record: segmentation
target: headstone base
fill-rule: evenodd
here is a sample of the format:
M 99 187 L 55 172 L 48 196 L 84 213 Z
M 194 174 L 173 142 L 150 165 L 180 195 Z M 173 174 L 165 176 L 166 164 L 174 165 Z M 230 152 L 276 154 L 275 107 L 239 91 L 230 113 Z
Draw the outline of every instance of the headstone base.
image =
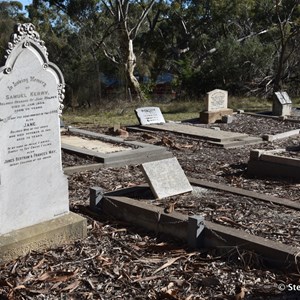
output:
M 221 121 L 223 116 L 230 115 L 234 114 L 232 109 L 224 109 L 222 110 L 212 112 L 208 111 L 204 111 L 200 112 L 200 122 L 203 123 L 207 124 L 214 123 L 219 120 Z
M 0 264 L 15 259 L 19 256 L 26 255 L 29 251 L 43 249 L 64 244 L 75 240 L 85 238 L 87 234 L 87 224 L 86 219 L 76 214 L 69 212 L 68 214 L 58 217 L 57 218 L 11 232 L 0 236 Z
M 274 104 L 273 105 L 273 109 L 272 107 L 273 115 L 276 116 L 290 116 L 292 111 L 292 105 L 288 104 L 282 105 L 281 106 L 277 104 L 278 105 Z

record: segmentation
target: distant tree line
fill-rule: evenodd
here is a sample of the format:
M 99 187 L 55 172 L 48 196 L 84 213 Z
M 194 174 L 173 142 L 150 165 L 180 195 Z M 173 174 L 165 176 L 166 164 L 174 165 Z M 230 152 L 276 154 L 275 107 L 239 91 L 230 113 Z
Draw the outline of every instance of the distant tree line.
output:
M 67 105 L 74 107 L 84 105 L 101 105 L 106 101 L 118 98 L 127 101 L 134 99 L 142 100 L 153 97 L 157 79 L 161 74 L 172 74 L 172 80 L 167 83 L 178 99 L 201 99 L 206 92 L 215 88 L 227 89 L 230 94 L 238 96 L 249 96 L 268 97 L 278 90 L 286 90 L 293 98 L 300 95 L 300 0 L 194 0 L 186 1 L 140 0 L 136 1 L 124 0 L 33 0 L 31 5 L 24 7 L 17 1 L 0 2 L 0 53 L 2 58 L 14 24 L 20 22 L 32 22 L 47 45 L 50 60 L 58 65 L 64 74 L 67 85 Z

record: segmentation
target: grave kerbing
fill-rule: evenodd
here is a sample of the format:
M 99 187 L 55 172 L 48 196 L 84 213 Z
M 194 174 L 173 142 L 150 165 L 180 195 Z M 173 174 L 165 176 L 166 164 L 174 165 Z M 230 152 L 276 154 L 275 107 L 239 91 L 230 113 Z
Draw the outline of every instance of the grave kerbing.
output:
M 60 131 L 60 115 L 63 107 L 62 102 L 64 98 L 64 81 L 62 73 L 57 66 L 49 61 L 46 47 L 32 24 L 17 24 L 7 47 L 4 66 L 0 67 L 0 134 L 1 138 L 0 153 L 0 262 L 8 260 L 34 249 L 61 244 L 68 241 L 84 237 L 86 233 L 86 219 L 69 212 L 68 183 L 62 169 Z

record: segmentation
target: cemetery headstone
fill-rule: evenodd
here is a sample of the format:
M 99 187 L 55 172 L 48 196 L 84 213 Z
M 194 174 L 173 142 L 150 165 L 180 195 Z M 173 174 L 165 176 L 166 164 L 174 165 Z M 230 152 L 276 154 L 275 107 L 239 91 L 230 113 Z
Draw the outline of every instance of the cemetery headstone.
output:
M 178 161 L 175 157 L 167 159 L 145 163 L 141 165 L 142 170 L 151 189 L 153 194 L 156 198 L 160 199 L 192 191 L 193 190 Z
M 280 116 L 287 116 L 291 115 L 292 107 L 292 102 L 290 98 L 287 93 L 288 92 L 281 91 L 277 91 L 279 92 L 275 92 L 273 100 L 273 115 Z
M 63 76 L 59 68 L 48 60 L 47 50 L 32 24 L 17 24 L 5 55 L 5 65 L 0 68 L 0 134 L 1 138 L 0 151 L 0 262 L 25 253 L 32 249 L 56 245 L 70 240 L 84 237 L 86 233 L 86 219 L 69 212 L 68 183 L 62 169 L 60 131 L 60 115 L 63 107 L 62 102 L 64 98 L 64 81 Z
M 141 108 L 137 108 L 135 111 L 136 114 L 139 121 L 141 125 L 161 124 L 165 123 L 165 120 L 163 116 L 159 107 L 143 107 Z
M 228 109 L 228 92 L 224 90 L 219 89 L 215 89 L 215 90 L 208 92 L 205 101 L 205 109 L 201 112 L 200 113 L 200 121 L 204 123 L 214 123 L 217 121 L 221 121 L 223 116 L 229 116 L 233 114 L 233 110 L 232 109 Z

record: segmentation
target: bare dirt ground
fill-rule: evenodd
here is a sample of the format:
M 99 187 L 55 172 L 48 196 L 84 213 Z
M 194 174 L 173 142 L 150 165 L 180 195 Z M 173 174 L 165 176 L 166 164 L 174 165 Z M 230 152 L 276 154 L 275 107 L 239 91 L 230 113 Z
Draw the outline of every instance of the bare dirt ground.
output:
M 263 264 L 258 255 L 250 251 L 244 251 L 234 248 L 225 255 L 219 255 L 213 250 L 204 249 L 196 251 L 176 241 L 169 241 L 162 237 L 103 215 L 92 213 L 88 208 L 90 187 L 99 186 L 108 191 L 135 185 L 146 182 L 138 165 L 132 165 L 119 168 L 107 168 L 96 171 L 76 173 L 68 177 L 69 185 L 71 210 L 83 215 L 88 219 L 88 236 L 85 240 L 42 251 L 34 251 L 16 260 L 0 266 L 0 299 L 186 299 L 300 299 L 300 291 L 291 291 L 300 285 L 300 273 L 271 269 Z M 300 145 L 300 136 L 232 149 L 225 149 L 209 144 L 203 140 L 197 140 L 173 133 L 159 132 L 129 132 L 129 138 L 167 147 L 178 159 L 186 174 L 192 177 L 233 186 L 261 193 L 289 199 L 300 203 L 299 183 L 290 178 L 269 178 L 251 177 L 247 175 L 247 165 L 250 149 L 275 149 Z M 286 244 L 298 247 L 300 239 L 300 212 L 294 210 L 223 192 L 201 189 L 201 202 L 198 195 L 183 195 L 177 202 L 175 209 L 183 213 L 201 213 L 209 220 L 230 226 Z M 256 136 L 279 133 L 300 128 L 300 123 L 243 115 L 236 115 L 232 124 L 194 125 L 207 127 L 216 126 L 223 130 L 247 133 Z M 91 159 L 63 153 L 63 166 L 91 163 Z M 107 133 L 109 128 L 95 128 L 89 130 Z M 155 205 L 168 205 L 167 201 L 153 201 Z

